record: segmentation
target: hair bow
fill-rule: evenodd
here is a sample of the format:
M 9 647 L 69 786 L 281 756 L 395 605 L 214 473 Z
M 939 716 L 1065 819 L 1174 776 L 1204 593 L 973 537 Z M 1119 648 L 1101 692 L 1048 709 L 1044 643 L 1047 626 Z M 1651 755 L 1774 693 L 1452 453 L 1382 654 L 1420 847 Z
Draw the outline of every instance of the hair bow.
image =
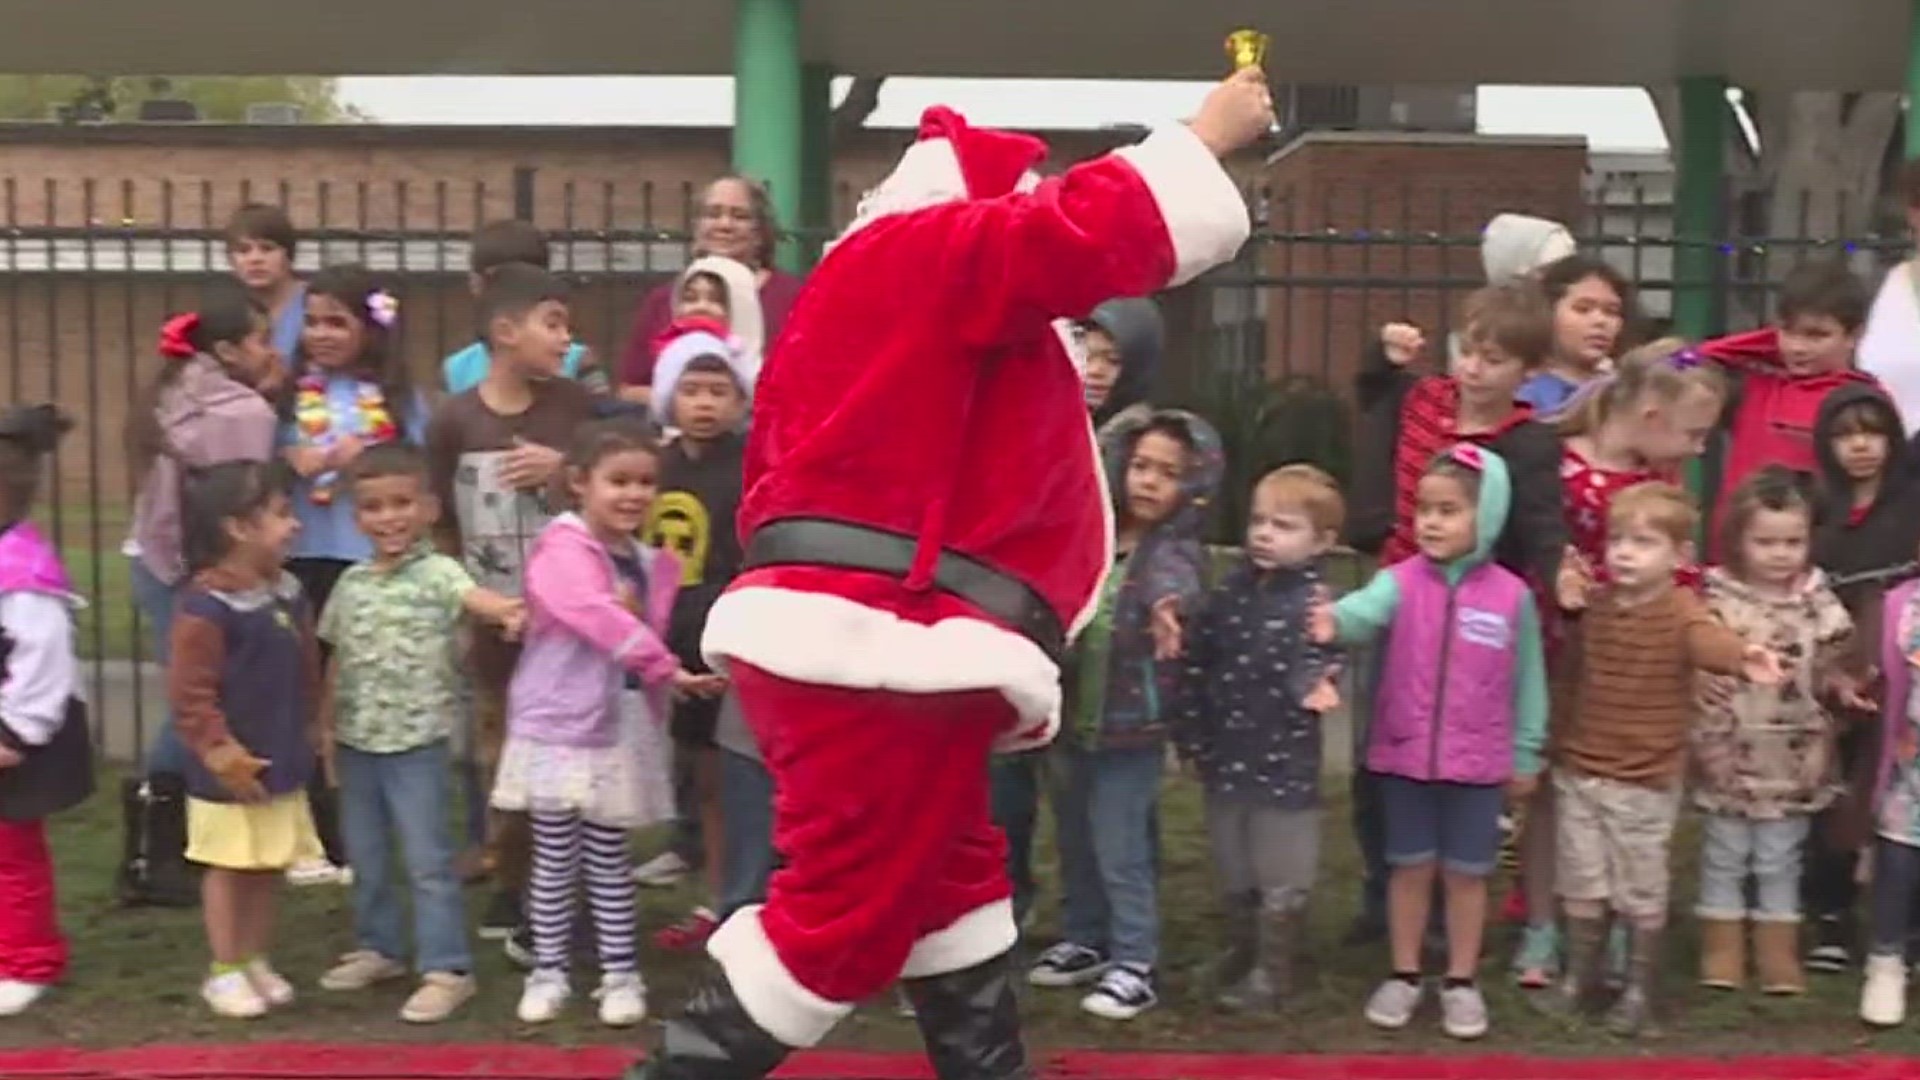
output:
M 1460 443 L 1454 445 L 1446 452 L 1446 456 L 1456 463 L 1478 472 L 1484 471 L 1484 460 L 1480 446 L 1468 443 Z
M 396 323 L 399 313 L 399 302 L 393 294 L 384 289 L 376 289 L 366 296 L 366 308 L 369 320 L 390 331 Z
M 1668 364 L 1675 369 L 1684 371 L 1695 368 L 1707 363 L 1707 358 L 1697 346 L 1689 346 L 1672 353 L 1667 360 Z
M 173 316 L 163 324 L 160 335 L 158 349 L 161 356 L 170 360 L 182 360 L 191 358 L 198 352 L 191 338 L 200 325 L 200 318 L 195 312 Z

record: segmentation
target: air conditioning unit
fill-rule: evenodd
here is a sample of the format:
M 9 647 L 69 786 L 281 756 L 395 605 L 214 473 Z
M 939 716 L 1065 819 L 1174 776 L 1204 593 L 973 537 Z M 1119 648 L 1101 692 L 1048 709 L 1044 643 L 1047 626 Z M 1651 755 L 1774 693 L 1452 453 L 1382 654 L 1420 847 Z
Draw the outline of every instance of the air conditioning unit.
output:
M 258 125 L 296 125 L 301 123 L 303 118 L 303 107 L 294 103 L 270 102 L 249 104 L 245 111 L 246 123 Z
M 192 123 L 201 120 L 199 108 L 194 102 L 182 99 L 148 99 L 140 103 L 137 120 L 144 123 Z
M 64 103 L 52 105 L 49 110 L 49 119 L 57 123 L 66 124 L 101 124 L 106 122 L 107 118 L 103 110 L 95 105 L 78 106 L 71 104 Z

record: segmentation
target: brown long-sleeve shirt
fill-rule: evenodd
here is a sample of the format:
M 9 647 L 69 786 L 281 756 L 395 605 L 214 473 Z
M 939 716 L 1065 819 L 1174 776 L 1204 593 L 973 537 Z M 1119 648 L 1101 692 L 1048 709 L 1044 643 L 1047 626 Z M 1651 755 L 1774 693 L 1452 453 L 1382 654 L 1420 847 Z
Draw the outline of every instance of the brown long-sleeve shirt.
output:
M 1746 642 L 1711 616 L 1693 593 L 1675 586 L 1656 598 L 1627 606 L 1611 595 L 1601 594 L 1578 622 L 1572 641 L 1577 682 L 1569 707 L 1569 719 L 1557 744 L 1555 760 L 1583 773 L 1626 782 L 1660 785 L 1672 782 L 1682 770 L 1695 701 L 1695 673 L 1739 674 Z

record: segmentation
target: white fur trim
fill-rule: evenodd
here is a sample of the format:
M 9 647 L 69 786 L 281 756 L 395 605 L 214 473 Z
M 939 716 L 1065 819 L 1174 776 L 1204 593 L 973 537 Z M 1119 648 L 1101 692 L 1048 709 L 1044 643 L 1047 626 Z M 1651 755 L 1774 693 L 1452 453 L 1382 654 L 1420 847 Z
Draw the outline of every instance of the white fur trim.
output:
M 942 929 L 922 937 L 914 944 L 901 973 L 902 978 L 924 978 L 965 970 L 1005 953 L 1013 947 L 1018 937 L 1011 901 L 1003 899 L 972 910 Z
M 724 594 L 711 609 L 702 642 L 703 654 L 715 665 L 732 656 L 787 680 L 821 685 L 911 693 L 940 693 L 984 689 L 998 689 L 1017 710 L 1023 726 L 1058 714 L 1060 705 L 1059 668 L 1027 637 L 974 618 L 951 618 L 932 624 L 917 624 L 839 596 L 773 587 L 745 587 Z
M 802 986 L 783 965 L 760 921 L 761 904 L 740 908 L 708 939 L 707 952 L 724 968 L 729 984 L 750 1018 L 766 1032 L 787 1046 L 803 1048 L 817 1044 L 839 1021 L 853 1010 L 854 1004 L 828 1001 Z
M 1162 127 L 1138 144 L 1115 152 L 1139 173 L 1158 207 L 1174 249 L 1176 269 L 1166 288 L 1184 284 L 1207 270 L 1232 260 L 1250 236 L 1251 226 L 1246 199 L 1212 153 L 1185 124 Z
M 907 148 L 891 173 L 860 199 L 853 220 L 836 239 L 824 246 L 828 251 L 861 229 L 883 218 L 970 198 L 952 141 L 943 138 L 921 140 Z M 1037 172 L 1027 171 L 1014 186 L 1015 193 L 1031 193 L 1042 180 Z
M 1102 570 L 1084 606 L 1074 617 L 1067 630 L 1068 642 L 1075 640 L 1095 616 L 1106 584 L 1107 575 L 1113 572 L 1117 525 L 1114 506 L 1098 435 L 1088 418 L 1088 436 L 1092 445 L 1093 463 L 1103 518 L 1103 547 L 1101 563 Z

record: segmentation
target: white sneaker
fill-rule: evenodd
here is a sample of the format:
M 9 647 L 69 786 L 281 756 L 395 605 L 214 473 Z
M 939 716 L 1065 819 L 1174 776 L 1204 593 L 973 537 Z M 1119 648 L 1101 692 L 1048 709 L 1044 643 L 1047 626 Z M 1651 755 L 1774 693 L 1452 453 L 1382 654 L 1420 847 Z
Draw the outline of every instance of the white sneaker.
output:
M 677 852 L 667 851 L 636 867 L 632 873 L 634 882 L 645 887 L 664 888 L 677 884 L 691 869 L 688 863 Z
M 1365 1018 L 1375 1026 L 1389 1030 L 1403 1029 L 1411 1020 L 1424 994 L 1420 984 L 1411 984 L 1399 978 L 1389 978 L 1379 985 L 1366 1003 Z
M 25 1012 L 44 996 L 50 988 L 44 984 L 7 979 L 0 981 L 0 1017 L 16 1016 Z
M 517 1010 L 518 1019 L 523 1023 L 534 1024 L 551 1022 L 559 1016 L 570 997 L 570 985 L 565 972 L 537 970 L 528 975 Z
M 640 1023 L 647 1015 L 644 982 L 637 973 L 604 974 L 599 988 L 593 993 L 599 1002 L 599 1018 L 602 1024 L 613 1027 L 628 1027 Z
M 345 954 L 319 979 L 319 985 L 325 990 L 351 992 L 364 990 L 379 983 L 402 978 L 408 974 L 407 966 L 372 950 L 360 949 Z
M 267 1013 L 269 1006 L 242 971 L 231 971 L 210 977 L 202 984 L 201 995 L 204 1001 L 217 1016 L 235 1019 L 249 1019 L 261 1017 Z
M 1463 1040 L 1479 1039 L 1488 1032 L 1490 1025 L 1487 1007 L 1483 997 L 1477 986 L 1469 985 L 1444 989 L 1440 992 L 1443 1031 L 1452 1038 Z
M 1901 955 L 1876 955 L 1867 957 L 1860 1007 L 1860 1017 L 1867 1024 L 1879 1027 L 1892 1027 L 1900 1025 L 1905 1020 L 1907 992 L 1907 968 Z
M 339 867 L 324 859 L 296 863 L 285 871 L 285 878 L 289 885 L 300 887 L 327 885 L 347 885 L 351 883 L 351 873 L 349 869 Z
M 294 988 L 286 979 L 276 972 L 264 958 L 256 958 L 248 963 L 244 973 L 252 987 L 270 1007 L 277 1008 L 292 1004 L 296 997 Z

